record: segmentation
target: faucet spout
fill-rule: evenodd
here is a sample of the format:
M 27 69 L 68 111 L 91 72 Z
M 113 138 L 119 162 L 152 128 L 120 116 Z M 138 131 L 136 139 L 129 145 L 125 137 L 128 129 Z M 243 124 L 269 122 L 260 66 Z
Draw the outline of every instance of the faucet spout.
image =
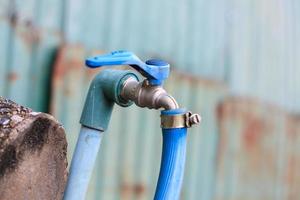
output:
M 174 97 L 169 94 L 165 93 L 163 94 L 162 95 L 158 97 L 157 104 L 159 105 L 166 110 L 171 110 L 180 108 L 179 107 L 179 106 L 177 102 Z
M 175 99 L 162 88 L 162 86 L 158 85 L 150 85 L 147 79 L 141 82 L 139 82 L 135 79 L 133 78 L 129 78 L 123 83 L 123 87 L 121 93 L 121 97 L 125 100 L 130 100 L 134 102 L 137 106 L 142 107 L 146 107 L 150 109 L 158 109 L 162 108 L 166 110 L 176 109 L 179 108 L 178 104 Z

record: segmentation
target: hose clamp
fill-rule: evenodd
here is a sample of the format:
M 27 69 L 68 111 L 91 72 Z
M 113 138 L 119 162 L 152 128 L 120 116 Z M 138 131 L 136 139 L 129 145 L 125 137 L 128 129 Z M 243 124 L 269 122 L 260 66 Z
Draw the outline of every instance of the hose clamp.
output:
M 201 119 L 200 115 L 198 114 L 192 114 L 190 111 L 183 114 L 169 115 L 161 115 L 161 128 L 166 128 L 164 129 L 171 128 L 184 128 L 184 127 L 188 128 L 195 124 L 196 124 L 200 123 Z

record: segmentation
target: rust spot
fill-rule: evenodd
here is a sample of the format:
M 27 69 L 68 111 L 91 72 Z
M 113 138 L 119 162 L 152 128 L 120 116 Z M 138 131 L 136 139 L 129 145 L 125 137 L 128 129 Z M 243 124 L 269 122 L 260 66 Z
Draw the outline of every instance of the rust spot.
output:
M 272 113 L 276 114 L 281 113 L 285 113 L 285 110 L 278 106 L 270 103 L 259 100 L 256 98 L 244 96 L 230 96 L 226 97 L 222 102 L 222 104 L 232 105 L 233 108 L 234 106 L 234 110 L 232 110 L 236 113 L 242 113 L 239 111 L 244 111 L 248 112 L 252 110 L 252 111 L 256 110 L 267 111 L 268 113 Z
M 60 82 L 65 73 L 64 64 L 64 54 L 66 47 L 64 46 L 60 48 L 57 53 L 54 65 L 53 77 L 53 81 L 52 81 L 55 85 L 52 85 L 55 87 L 57 83 L 58 82 Z
M 128 184 L 124 183 L 122 184 L 120 189 L 122 190 L 120 191 L 122 196 L 124 197 L 125 195 L 125 197 L 130 195 L 131 191 L 131 186 Z
M 257 144 L 260 139 L 261 135 L 263 134 L 264 126 L 262 121 L 256 118 L 253 118 L 249 120 L 248 121 L 245 125 L 245 127 L 243 131 L 243 136 L 246 148 L 254 148 Z
M 7 80 L 13 82 L 16 81 L 18 78 L 18 74 L 16 72 L 13 72 L 9 73 L 7 77 L 9 79 Z
M 84 58 L 85 60 L 84 54 L 84 50 L 82 46 L 77 46 L 79 45 L 70 46 L 66 45 L 61 47 L 58 51 L 55 61 L 54 65 L 53 80 L 54 84 L 55 84 L 63 80 L 64 76 L 72 69 L 84 69 Z
M 9 15 L 9 21 L 13 28 L 14 27 L 17 25 L 18 19 L 19 17 L 17 12 L 16 11 L 12 11 Z
M 122 183 L 121 190 L 121 195 L 124 197 L 128 197 L 132 195 L 133 194 L 137 196 L 138 197 L 139 197 L 144 194 L 145 194 L 146 190 L 146 188 L 143 184 L 139 183 L 135 184 L 128 184 L 124 183 L 123 185 Z
M 215 113 L 217 117 L 218 121 L 217 122 L 220 135 L 219 136 L 219 141 L 216 158 L 216 165 L 219 166 L 221 159 L 223 151 L 225 147 L 227 136 L 226 138 L 227 132 L 226 126 L 224 126 L 225 117 L 226 111 L 226 104 L 222 103 L 219 103 L 217 107 Z
M 26 42 L 29 44 L 38 43 L 40 42 L 42 37 L 41 30 L 35 25 L 31 19 L 28 19 L 24 21 L 24 26 L 26 27 L 25 31 L 21 33 L 21 34 Z
M 16 10 L 12 9 L 8 14 L 7 16 L 10 24 L 16 31 L 17 35 L 18 33 L 24 41 L 31 46 L 32 43 L 36 43 L 40 42 L 41 38 L 41 30 L 36 26 L 35 25 L 32 19 L 22 19 L 25 17 L 19 16 L 19 14 Z
M 142 184 L 136 184 L 134 187 L 134 193 L 138 196 L 140 196 L 145 193 L 146 189 L 146 187 Z
M 296 139 L 299 134 L 300 130 L 300 116 L 296 114 L 295 114 L 288 116 L 286 122 L 286 129 L 288 136 L 289 136 L 294 139 Z
M 217 108 L 216 109 L 216 115 L 218 119 L 218 121 L 220 121 L 224 118 L 225 114 L 225 109 L 223 105 L 225 104 L 218 104 Z

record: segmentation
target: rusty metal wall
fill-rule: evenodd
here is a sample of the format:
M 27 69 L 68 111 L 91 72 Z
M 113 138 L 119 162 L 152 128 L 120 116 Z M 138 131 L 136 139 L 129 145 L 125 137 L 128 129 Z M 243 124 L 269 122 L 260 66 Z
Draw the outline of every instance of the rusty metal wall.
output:
M 50 101 L 52 113 L 64 124 L 68 133 L 69 153 L 73 151 L 78 130 L 78 120 L 89 81 L 96 72 L 83 69 L 83 60 L 85 56 L 93 54 L 93 49 L 100 49 L 106 52 L 117 49 L 127 49 L 135 52 L 143 58 L 160 57 L 170 62 L 174 70 L 167 86 L 181 103 L 202 114 L 203 122 L 200 127 L 192 130 L 190 137 L 184 187 L 182 195 L 184 199 L 298 199 L 299 193 L 297 189 L 298 177 L 297 169 L 299 164 L 297 154 L 299 123 L 297 115 L 300 111 L 298 100 L 300 96 L 300 46 L 300 1 L 292 0 L 214 0 L 210 1 L 198 0 L 154 0 L 150 1 L 126 0 L 0 0 L 0 94 L 39 111 L 47 111 Z M 158 114 L 154 111 L 146 111 L 133 107 L 127 110 L 119 108 L 114 110 L 110 133 L 105 136 L 103 151 L 100 155 L 87 199 L 151 199 L 155 185 L 159 163 L 160 149 L 160 135 Z M 243 96 L 243 98 L 231 99 L 227 96 Z M 144 127 L 145 131 L 143 135 L 137 135 Z M 50 94 L 50 78 L 52 82 L 52 93 Z M 249 103 L 247 98 L 254 99 L 254 103 Z M 230 106 L 233 111 L 222 108 Z M 271 103 L 275 108 L 269 108 Z
M 298 152 L 299 148 L 300 119 L 299 115 L 290 114 L 277 107 L 260 103 L 253 99 L 237 97 L 233 98 L 231 97 L 224 100 L 218 107 L 219 130 L 220 136 L 218 150 L 218 166 L 216 190 L 216 199 L 266 199 L 287 199 L 292 200 L 300 198 L 300 194 L 298 188 L 300 182 L 298 170 L 300 156 Z
M 293 112 L 300 111 L 298 100 L 300 96 L 300 81 L 297 77 L 299 70 L 300 58 L 299 54 L 300 30 L 298 21 L 300 17 L 300 2 L 293 0 L 248 0 L 244 1 L 234 0 L 214 0 L 209 2 L 202 0 L 155 0 L 149 1 L 123 0 L 49 0 L 0 0 L 0 35 L 1 41 L 0 54 L 1 58 L 0 65 L 0 94 L 11 97 L 19 102 L 39 110 L 47 111 L 48 90 L 45 90 L 49 82 L 49 76 L 56 49 L 63 43 L 82 45 L 89 49 L 101 49 L 107 51 L 118 49 L 130 49 L 145 58 L 149 56 L 160 56 L 172 62 L 172 66 L 178 69 L 204 77 L 227 82 L 233 94 L 250 96 L 279 105 Z M 28 91 L 33 93 L 28 96 Z
M 129 49 L 141 55 L 145 58 L 149 56 L 160 56 L 171 62 L 173 67 L 203 77 L 224 81 L 229 85 L 232 93 L 236 95 L 245 95 L 261 99 L 268 102 L 277 104 L 293 112 L 300 111 L 298 100 L 300 96 L 300 80 L 298 79 L 300 60 L 300 30 L 298 22 L 300 18 L 300 2 L 293 0 L 215 0 L 211 1 L 201 0 L 155 0 L 147 1 L 131 0 L 127 1 L 119 0 L 91 0 L 87 3 L 83 0 L 69 0 L 66 22 L 66 40 L 72 44 L 80 43 L 91 49 L 100 49 L 108 51 L 118 49 Z
M 63 2 L 59 0 L 53 0 L 49 1 L 41 0 L 42 1 L 28 0 L 24 1 L 18 0 L 0 0 L 0 95 L 8 97 L 24 105 L 34 108 L 35 110 L 44 111 L 48 110 L 50 82 L 51 78 L 51 70 L 57 47 L 62 42 L 61 25 L 63 14 Z

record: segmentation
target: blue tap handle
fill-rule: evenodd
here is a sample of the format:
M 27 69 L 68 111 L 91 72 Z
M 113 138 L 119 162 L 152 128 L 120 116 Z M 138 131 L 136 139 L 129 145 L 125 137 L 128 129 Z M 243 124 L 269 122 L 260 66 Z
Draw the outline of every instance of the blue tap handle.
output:
M 169 75 L 170 67 L 168 63 L 162 60 L 155 59 L 147 60 L 145 63 L 138 58 L 134 53 L 127 51 L 115 51 L 108 54 L 91 57 L 87 59 L 86 60 L 86 65 L 91 68 L 95 68 L 103 66 L 116 65 L 129 65 L 131 66 L 149 80 L 150 85 L 161 85 L 165 79 L 167 79 Z

